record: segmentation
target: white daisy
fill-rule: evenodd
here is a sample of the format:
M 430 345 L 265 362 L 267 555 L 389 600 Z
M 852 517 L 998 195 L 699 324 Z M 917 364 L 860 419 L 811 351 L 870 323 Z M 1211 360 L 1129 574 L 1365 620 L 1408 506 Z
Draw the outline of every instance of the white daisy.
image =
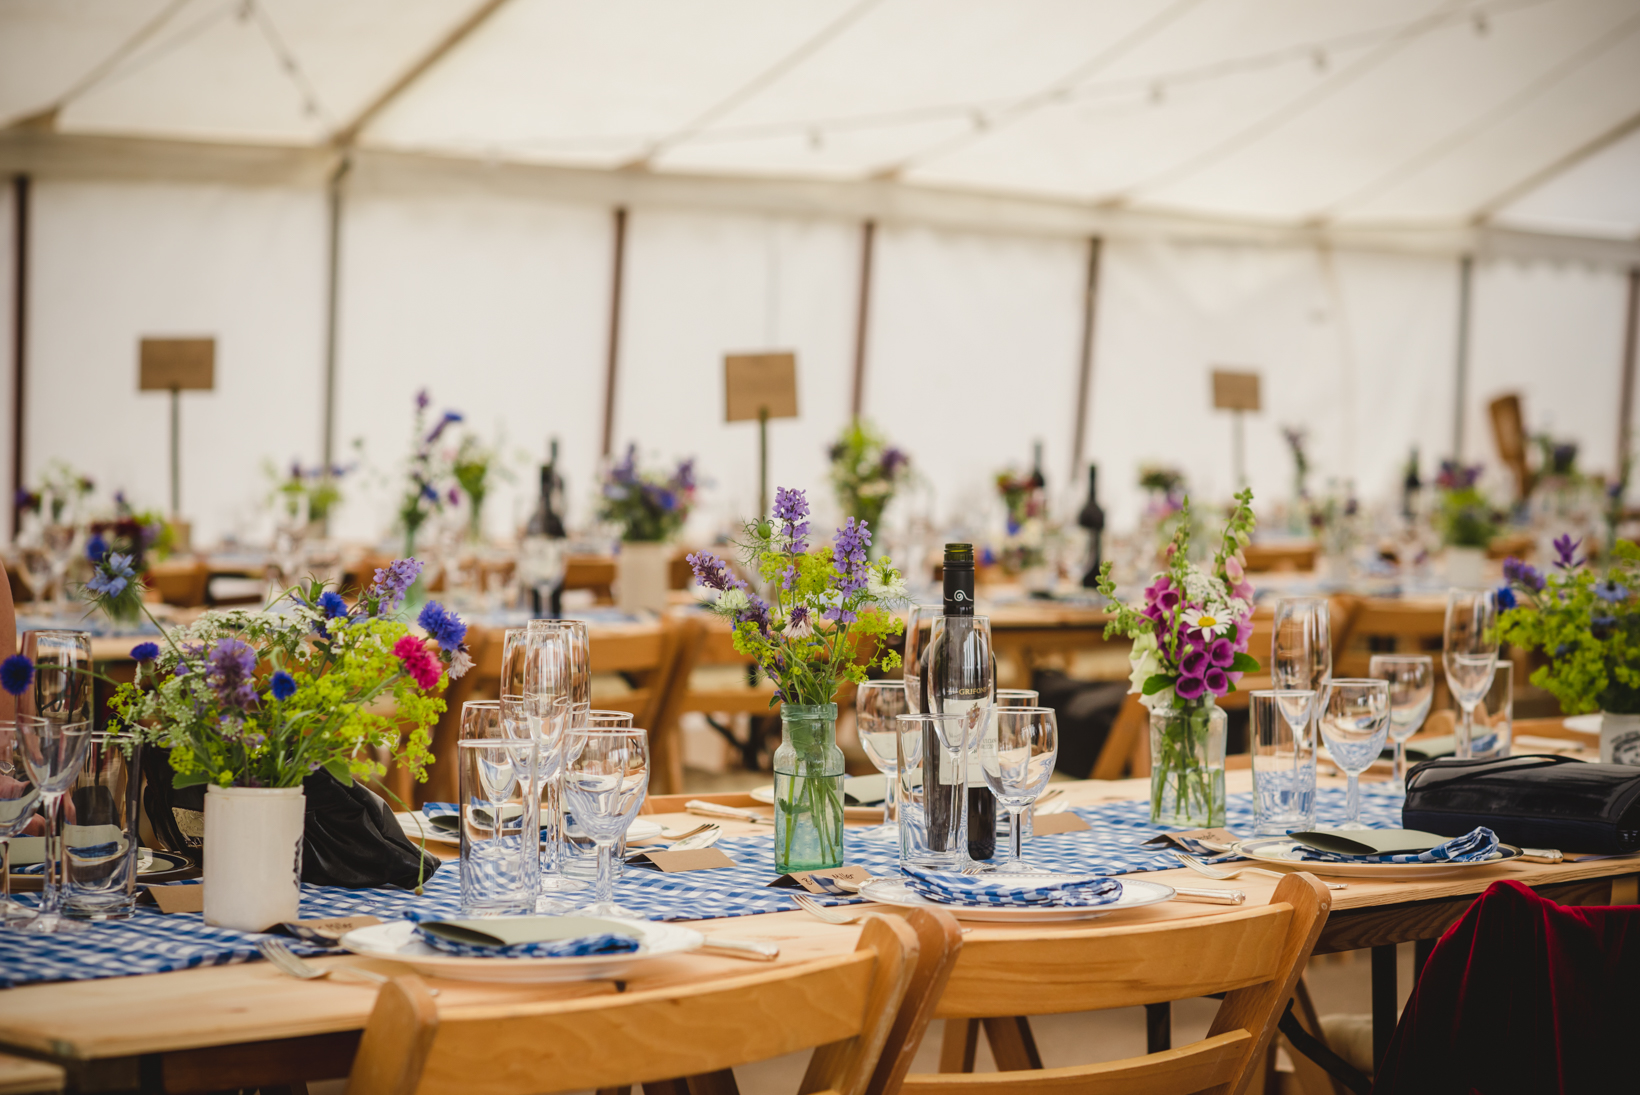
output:
M 1195 632 L 1202 640 L 1210 640 L 1223 634 L 1229 627 L 1232 621 L 1227 615 L 1217 614 L 1211 610 L 1192 610 L 1184 611 L 1183 617 L 1187 630 Z

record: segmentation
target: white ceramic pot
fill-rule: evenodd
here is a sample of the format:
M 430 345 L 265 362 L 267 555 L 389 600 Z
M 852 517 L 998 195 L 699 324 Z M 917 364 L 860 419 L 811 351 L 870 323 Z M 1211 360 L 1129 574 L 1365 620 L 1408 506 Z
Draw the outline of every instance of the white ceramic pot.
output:
M 1640 766 L 1640 714 L 1618 714 L 1603 712 L 1601 718 L 1600 743 L 1600 762 Z
M 646 611 L 660 613 L 667 608 L 669 588 L 669 568 L 673 549 L 667 543 L 624 542 L 617 558 L 618 568 L 616 594 L 617 607 L 626 612 L 635 613 Z
M 1449 585 L 1456 588 L 1480 588 L 1486 584 L 1485 577 L 1486 551 L 1480 548 L 1451 546 L 1446 548 L 1445 557 L 1446 574 Z
M 205 923 L 247 931 L 262 931 L 274 925 L 298 919 L 299 887 L 303 840 L 305 799 L 302 788 L 225 788 L 212 785 L 205 796 L 203 886 Z

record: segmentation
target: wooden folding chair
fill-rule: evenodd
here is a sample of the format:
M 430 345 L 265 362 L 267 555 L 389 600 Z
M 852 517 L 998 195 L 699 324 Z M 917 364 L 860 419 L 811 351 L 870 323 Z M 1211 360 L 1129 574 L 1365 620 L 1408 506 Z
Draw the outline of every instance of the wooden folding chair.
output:
M 572 555 L 567 558 L 562 587 L 564 591 L 587 589 L 593 592 L 596 604 L 609 605 L 614 603 L 612 588 L 616 577 L 616 562 L 612 557 L 599 555 Z
M 934 1015 L 946 1019 L 940 1073 L 907 1076 L 901 1089 L 905 1095 L 1174 1095 L 1208 1091 L 1225 1095 L 1242 1092 L 1262 1067 L 1266 1051 L 1330 909 L 1329 891 L 1311 875 L 1296 872 L 1282 879 L 1268 905 L 1201 917 L 1102 928 L 1094 927 L 1022 937 L 1001 933 L 966 940 Z M 1186 1046 L 1108 1062 L 1043 1069 L 1025 1016 L 1120 1008 L 1218 994 L 1225 994 L 1206 1038 Z M 983 1023 L 999 1072 L 971 1074 L 976 1024 Z
M 208 564 L 203 559 L 179 559 L 153 563 L 148 567 L 145 578 L 150 589 L 158 594 L 163 603 L 179 607 L 197 607 L 206 604 L 210 572 Z
M 922 941 L 961 939 L 954 925 L 936 932 L 927 923 L 951 920 L 945 913 L 918 911 L 909 917 L 871 917 L 852 952 L 717 981 L 572 1000 L 463 1008 L 444 1015 L 420 978 L 405 975 L 382 987 L 366 1028 L 347 1084 L 347 1095 L 531 1095 L 565 1091 L 625 1089 L 643 1083 L 647 1095 L 687 1095 L 692 1088 L 727 1095 L 736 1091 L 731 1068 L 808 1048 L 815 1049 L 800 1091 L 864 1095 L 885 1051 L 897 1059 L 901 1042 L 921 1036 L 914 1022 L 902 1028 L 896 1021 L 904 1004 L 919 1012 L 924 1001 L 907 998 L 920 965 Z
M 733 648 L 733 631 L 721 620 L 695 612 L 679 617 L 682 630 L 674 681 L 664 708 L 657 720 L 657 733 L 679 743 L 674 767 L 664 771 L 658 763 L 652 766 L 652 785 L 658 775 L 665 781 L 657 791 L 673 792 L 682 791 L 681 718 L 685 713 L 694 712 L 719 716 L 779 714 L 780 704 L 772 702 L 776 686 L 765 678 L 750 685 L 748 671 L 754 661 Z M 839 696 L 840 706 L 849 699 Z M 745 747 L 748 753 L 755 742 Z
M 1444 687 L 1444 675 L 1440 654 L 1444 637 L 1445 604 L 1427 599 L 1338 598 L 1345 603 L 1342 612 L 1334 612 L 1334 654 L 1333 677 L 1367 677 L 1373 653 L 1434 654 L 1437 685 Z

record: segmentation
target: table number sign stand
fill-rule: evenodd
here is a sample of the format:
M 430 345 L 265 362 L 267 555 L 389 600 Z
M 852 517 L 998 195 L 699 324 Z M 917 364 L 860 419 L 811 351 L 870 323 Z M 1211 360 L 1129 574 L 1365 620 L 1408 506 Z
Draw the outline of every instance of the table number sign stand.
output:
M 795 354 L 791 352 L 771 352 L 759 354 L 730 354 L 725 356 L 726 422 L 757 420 L 759 432 L 759 480 L 758 515 L 765 518 L 769 511 L 768 476 L 768 421 L 774 418 L 794 418 L 798 416 Z
M 1260 375 L 1256 372 L 1215 368 L 1212 373 L 1213 405 L 1215 409 L 1232 411 L 1233 429 L 1233 475 L 1237 490 L 1247 487 L 1245 460 L 1244 412 L 1260 410 Z
M 180 521 L 180 395 L 183 390 L 214 391 L 215 338 L 141 338 L 139 354 L 139 391 L 168 391 L 170 395 L 170 513 L 173 521 Z

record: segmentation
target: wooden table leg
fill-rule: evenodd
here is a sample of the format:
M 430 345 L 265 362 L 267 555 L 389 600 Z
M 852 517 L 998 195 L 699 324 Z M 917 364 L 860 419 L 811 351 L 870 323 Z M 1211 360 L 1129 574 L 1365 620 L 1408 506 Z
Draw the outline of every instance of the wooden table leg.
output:
M 1156 1053 L 1171 1049 L 1171 1002 L 1145 1004 L 1146 1018 L 1147 1053 Z
M 982 1020 L 997 1070 L 1004 1071 L 1038 1070 L 1043 1067 L 1027 1017 L 1007 1017 L 1003 1018 L 989 1018 Z
M 980 1024 L 977 1020 L 948 1018 L 943 1021 L 944 1025 L 939 1068 L 940 1073 L 973 1073 Z
M 1375 1070 L 1386 1054 L 1398 1020 L 1398 997 L 1397 944 L 1386 944 L 1371 948 L 1371 978 L 1373 1057 Z

